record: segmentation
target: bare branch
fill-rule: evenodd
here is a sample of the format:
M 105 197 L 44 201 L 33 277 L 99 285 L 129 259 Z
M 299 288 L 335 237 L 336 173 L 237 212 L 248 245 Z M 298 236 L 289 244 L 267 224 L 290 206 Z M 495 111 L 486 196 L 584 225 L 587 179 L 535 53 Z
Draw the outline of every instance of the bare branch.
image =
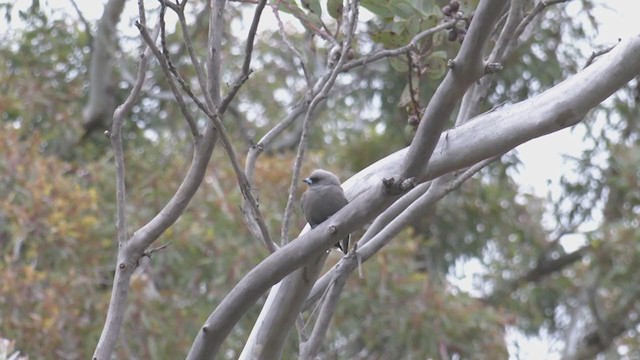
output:
M 164 73 L 165 77 L 172 92 L 187 123 L 195 141 L 198 141 L 200 135 L 196 123 L 196 121 L 189 110 L 185 101 L 182 95 L 178 89 L 173 79 L 172 73 L 177 74 L 176 70 L 172 63 L 169 61 L 168 54 L 163 54 L 157 47 L 154 40 L 150 36 L 146 27 L 139 23 L 136 23 L 143 38 L 158 60 Z M 183 87 L 187 86 L 185 81 L 179 76 L 175 76 Z M 161 13 L 161 20 L 160 24 L 161 34 L 164 33 L 164 28 L 163 17 Z M 189 89 L 186 93 L 190 93 Z M 166 49 L 166 44 L 163 45 Z
M 421 40 L 426 37 L 441 31 L 453 28 L 458 21 L 459 20 L 450 20 L 446 22 L 424 31 L 418 34 L 406 45 L 395 49 L 381 50 L 358 59 L 350 61 L 342 66 L 341 70 L 346 72 L 356 67 L 365 65 L 372 62 L 385 58 L 399 56 L 416 47 Z
M 586 62 L 583 68 L 587 67 L 593 63 L 597 57 L 601 56 L 613 50 L 617 44 L 610 46 L 597 51 L 592 52 L 592 53 Z M 618 43 L 621 42 L 619 38 Z
M 334 273 L 334 277 L 328 290 L 324 301 L 323 301 L 321 309 L 311 334 L 307 342 L 300 344 L 300 360 L 309 359 L 315 359 L 317 355 L 330 323 L 330 321 L 336 309 L 341 292 L 345 285 L 347 276 L 343 275 L 344 271 L 340 272 L 341 268 L 337 267 Z
M 276 3 L 272 1 L 270 4 L 271 9 L 277 22 L 280 35 L 284 42 L 287 46 L 292 52 L 298 60 L 301 68 L 305 76 L 307 82 L 307 86 L 311 87 L 312 83 L 311 75 L 307 71 L 302 55 L 293 45 L 289 40 L 287 36 L 281 19 L 279 13 Z
M 116 106 L 115 99 L 112 92 L 113 82 L 113 68 L 114 64 L 113 59 L 116 55 L 117 45 L 116 26 L 120 19 L 124 6 L 125 0 L 110 0 L 105 4 L 103 14 L 98 22 L 97 30 L 93 39 L 91 62 L 89 72 L 90 83 L 88 100 L 82 114 L 83 120 L 84 133 L 81 140 L 90 136 L 93 131 L 101 128 L 103 129 Z
M 542 259 L 537 262 L 536 266 L 531 269 L 521 276 L 516 278 L 497 289 L 489 296 L 484 300 L 488 303 L 494 303 L 501 297 L 506 296 L 525 284 L 538 282 L 555 273 L 581 260 L 591 249 L 591 245 L 586 245 L 570 253 L 562 256 L 556 259 Z
M 574 353 L 564 357 L 564 359 L 573 360 L 580 360 L 593 359 L 601 352 L 609 348 L 615 339 L 631 329 L 635 328 L 640 322 L 638 296 L 640 293 L 640 289 L 636 286 L 619 301 L 620 305 L 614 309 L 610 310 L 608 314 L 601 314 L 601 322 L 597 327 L 586 332 L 582 339 L 580 346 Z
M 85 32 L 87 35 L 88 40 L 90 44 L 93 42 L 93 36 L 91 30 L 91 26 L 89 22 L 84 16 L 82 12 L 79 8 L 75 0 L 70 0 L 71 3 L 85 29 Z
M 187 1 L 185 0 L 179 5 L 178 5 L 162 0 L 164 4 L 173 10 L 178 16 L 184 40 L 185 45 L 191 61 L 191 64 L 195 70 L 196 75 L 201 89 L 204 95 L 206 103 L 210 110 L 214 110 L 215 106 L 211 97 L 208 91 L 207 82 L 204 71 L 195 54 L 188 26 L 186 22 L 184 11 Z
M 262 138 L 257 144 L 251 146 L 247 155 L 245 166 L 245 174 L 249 185 L 253 188 L 255 173 L 255 168 L 258 157 L 263 153 L 265 149 L 269 147 L 273 140 L 297 119 L 308 107 L 309 102 L 302 101 L 297 104 L 285 118 L 268 132 Z M 243 203 L 242 209 L 244 216 L 250 230 L 255 237 L 260 230 L 257 224 L 251 219 L 246 219 L 250 214 L 250 210 L 247 209 L 247 206 L 251 206 L 246 199 Z
M 191 90 L 190 87 L 174 66 L 169 59 L 165 43 L 163 41 L 164 64 L 163 69 L 168 70 L 178 81 L 182 88 L 198 107 L 212 122 L 220 137 L 223 146 L 229 158 L 237 178 L 240 190 L 244 197 L 250 205 L 253 213 L 253 220 L 258 224 L 262 241 L 270 252 L 274 252 L 277 248 L 271 239 L 269 232 L 261 213 L 258 208 L 257 202 L 253 196 L 250 185 L 241 167 L 227 131 L 221 119 L 220 107 L 216 112 L 211 110 L 200 101 Z M 172 85 L 171 76 L 165 72 L 165 76 L 169 76 L 169 84 Z M 156 47 L 152 43 L 150 46 L 155 49 L 154 53 L 158 56 Z M 180 93 L 173 93 L 177 97 L 181 98 Z M 195 126 L 195 122 L 189 121 L 189 124 Z M 162 11 L 160 17 L 162 20 Z
M 233 99 L 242 85 L 247 81 L 250 74 L 251 73 L 250 66 L 255 37 L 262 12 L 266 4 L 266 0 L 260 0 L 256 8 L 253 19 L 247 38 L 245 52 L 245 57 L 243 62 L 241 74 L 235 80 L 229 92 L 222 101 L 217 112 L 220 114 L 224 114 L 228 105 Z
M 127 237 L 126 209 L 125 165 L 122 138 L 122 129 L 125 119 L 138 99 L 144 82 L 149 61 L 150 49 L 141 45 L 141 56 L 135 83 L 126 100 L 114 112 L 110 137 L 113 150 L 116 169 L 116 224 L 118 249 L 124 249 Z M 121 272 L 117 271 L 106 321 L 92 359 L 109 359 L 114 349 L 124 319 L 124 315 L 127 303 L 128 285 L 132 271 L 126 273 L 120 282 Z M 138 1 L 141 24 L 146 24 L 143 1 Z M 154 37 L 158 35 L 158 31 L 155 31 Z
M 521 18 L 522 12 L 522 8 L 524 4 L 524 0 L 512 0 L 510 4 L 506 22 L 491 53 L 487 62 L 492 63 L 501 62 L 510 43 L 516 39 L 515 32 Z

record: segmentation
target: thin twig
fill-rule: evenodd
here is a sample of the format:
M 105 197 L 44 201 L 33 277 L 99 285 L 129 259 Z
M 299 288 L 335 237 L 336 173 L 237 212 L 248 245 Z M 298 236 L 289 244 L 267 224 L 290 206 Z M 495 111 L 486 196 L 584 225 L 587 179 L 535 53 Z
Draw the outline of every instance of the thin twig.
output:
M 413 78 L 414 66 L 412 58 L 411 51 L 406 52 L 407 58 L 409 71 L 408 72 L 408 83 L 411 102 L 412 106 L 411 107 L 411 111 L 413 115 L 419 118 L 420 114 L 420 108 L 419 99 L 417 99 L 413 83 Z
M 279 33 L 285 44 L 292 52 L 294 56 L 298 60 L 304 75 L 308 86 L 311 87 L 311 76 L 308 72 L 301 53 L 297 50 L 289 40 L 284 29 L 283 23 L 280 17 L 279 11 L 276 4 L 273 1 L 269 4 L 275 17 L 278 25 L 278 29 Z
M 154 41 L 150 36 L 146 28 L 141 23 L 137 22 L 135 24 L 138 28 L 143 38 L 158 60 L 167 80 L 168 84 L 191 131 L 192 135 L 196 141 L 200 136 L 199 131 L 197 127 L 196 122 L 188 108 L 180 92 L 176 86 L 171 75 L 173 66 L 168 60 L 168 57 L 164 56 L 156 46 Z M 161 25 L 161 32 L 163 27 Z
M 154 253 L 162 250 L 168 247 L 171 243 L 172 242 L 167 242 L 167 243 L 158 247 L 152 248 L 145 251 L 144 250 L 143 256 L 146 256 L 150 258 Z
M 78 6 L 75 0 L 68 0 L 71 2 L 72 6 L 76 12 L 85 29 L 85 33 L 87 34 L 87 42 L 90 44 L 94 43 L 93 42 L 93 35 L 91 31 L 91 25 L 89 21 L 84 17 L 84 15 Z
M 266 4 L 266 0 L 260 0 L 256 8 L 253 19 L 247 38 L 245 50 L 245 57 L 243 62 L 241 74 L 237 77 L 228 93 L 222 101 L 218 109 L 218 114 L 224 114 L 228 105 L 233 99 L 242 85 L 247 81 L 251 72 L 250 66 L 255 37 L 261 16 L 263 10 Z
M 211 96 L 208 92 L 208 88 L 206 85 L 206 77 L 203 68 L 196 57 L 189 29 L 184 12 L 185 6 L 188 0 L 184 0 L 178 5 L 163 0 L 167 6 L 173 10 L 177 14 L 183 35 L 185 45 L 198 80 L 199 85 L 205 97 L 205 100 L 210 109 L 215 109 Z
M 597 51 L 592 52 L 592 53 L 585 64 L 583 68 L 583 69 L 589 66 L 594 62 L 596 58 L 605 54 L 609 52 L 614 49 L 617 45 L 617 42 L 616 44 Z M 618 39 L 618 43 L 622 40 Z
M 518 26 L 515 31 L 513 38 L 518 39 L 525 29 L 538 14 L 543 11 L 546 7 L 561 3 L 564 3 L 573 0 L 540 0 L 529 12 Z
M 416 47 L 421 40 L 426 37 L 434 34 L 440 31 L 446 30 L 454 27 L 458 20 L 451 20 L 424 31 L 416 35 L 407 45 L 394 49 L 381 50 L 358 59 L 350 61 L 342 66 L 341 70 L 346 72 L 356 67 L 365 65 L 383 58 L 399 56 Z

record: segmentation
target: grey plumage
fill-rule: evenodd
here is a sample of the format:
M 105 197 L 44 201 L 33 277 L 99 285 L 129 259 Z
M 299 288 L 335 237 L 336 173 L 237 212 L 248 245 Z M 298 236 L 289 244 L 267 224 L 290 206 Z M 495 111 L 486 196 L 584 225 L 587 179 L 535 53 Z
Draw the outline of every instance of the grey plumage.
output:
M 311 173 L 309 177 L 303 180 L 309 187 L 302 196 L 301 202 L 302 210 L 309 225 L 313 228 L 326 220 L 347 204 L 349 204 L 340 185 L 340 182 L 337 176 L 327 170 L 317 169 Z M 348 236 L 340 242 L 334 245 L 347 254 L 350 236 Z

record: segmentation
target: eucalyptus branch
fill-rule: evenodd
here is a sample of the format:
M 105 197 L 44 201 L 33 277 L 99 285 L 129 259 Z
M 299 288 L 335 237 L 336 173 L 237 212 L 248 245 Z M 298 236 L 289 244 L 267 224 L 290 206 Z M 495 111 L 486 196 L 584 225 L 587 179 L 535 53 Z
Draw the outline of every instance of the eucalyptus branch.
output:
M 597 51 L 593 51 L 589 58 L 587 60 L 583 68 L 585 68 L 592 64 L 595 60 L 597 58 L 613 50 L 617 44 L 614 45 L 610 46 L 609 46 Z M 619 39 L 618 44 L 620 41 Z
M 184 12 L 187 0 L 184 0 L 178 5 L 165 0 L 160 0 L 163 2 L 177 14 L 183 35 L 185 45 L 190 58 L 191 64 L 195 70 L 196 76 L 200 87 L 205 97 L 205 100 L 210 110 L 214 110 L 215 106 L 209 93 L 208 90 L 206 77 L 203 69 L 194 51 L 189 29 Z
M 218 133 L 224 149 L 228 156 L 237 178 L 238 184 L 243 197 L 247 200 L 251 207 L 254 221 L 258 224 L 263 243 L 270 252 L 274 252 L 277 248 L 271 239 L 269 232 L 261 212 L 259 211 L 257 202 L 253 196 L 250 185 L 241 167 L 226 128 L 221 119 L 220 107 L 216 113 L 205 106 L 192 91 L 189 85 L 179 73 L 168 57 L 168 51 L 166 47 L 166 43 L 163 42 L 163 69 L 166 69 L 170 74 L 164 73 L 169 76 L 168 81 L 172 85 L 171 75 L 176 78 L 181 87 L 198 107 L 210 119 Z M 159 56 L 159 50 L 152 43 L 150 46 L 155 49 L 156 56 Z M 142 29 L 143 36 L 146 31 Z M 179 91 L 177 95 L 181 98 Z M 196 122 L 193 122 L 194 127 Z
M 300 344 L 300 360 L 309 359 L 315 359 L 317 355 L 333 315 L 337 306 L 340 295 L 346 283 L 346 276 L 341 276 L 339 267 L 337 271 L 334 275 L 334 278 L 329 288 L 317 318 L 316 322 L 309 338 L 306 342 Z
M 524 0 L 512 0 L 509 6 L 509 9 L 507 13 L 507 19 L 503 28 L 492 50 L 487 63 L 494 63 L 501 62 L 510 43 L 516 40 L 517 38 L 515 34 L 522 16 L 522 8 L 524 4 Z
M 426 108 L 408 152 L 401 174 L 401 178 L 406 179 L 413 177 L 419 172 L 419 168 L 428 163 L 446 123 L 459 99 L 463 96 L 469 86 L 484 74 L 483 49 L 493 26 L 498 19 L 499 13 L 494 10 L 504 5 L 506 0 L 485 0 L 480 3 L 468 30 L 459 52 L 453 62 L 455 66 L 449 71 L 429 102 Z
M 150 49 L 142 44 L 141 49 L 141 55 L 135 83 L 125 101 L 114 112 L 110 138 L 113 150 L 116 169 L 116 224 L 119 258 L 126 245 L 127 233 L 125 170 L 125 165 L 122 138 L 122 129 L 125 119 L 139 98 L 144 82 L 149 61 Z M 128 287 L 129 281 L 132 271 L 123 276 L 120 282 L 117 270 L 106 320 L 101 335 L 94 352 L 93 359 L 108 359 L 112 354 L 123 323 L 127 303 Z M 141 24 L 146 24 L 143 1 L 139 0 L 138 4 Z M 157 27 L 153 37 L 158 35 Z
M 75 0 L 70 0 L 72 6 L 78 15 L 79 18 L 84 27 L 85 33 L 87 36 L 87 42 L 90 44 L 94 43 L 93 42 L 93 36 L 91 30 L 91 26 L 89 22 L 84 15 L 78 6 Z
M 311 76 L 308 72 L 301 53 L 297 50 L 289 40 L 284 29 L 284 26 L 279 14 L 279 11 L 276 4 L 272 0 L 270 5 L 278 26 L 278 30 L 282 39 L 287 47 L 291 50 L 294 55 L 298 60 L 306 80 L 308 86 L 311 87 Z
M 266 0 L 260 0 L 256 8 L 247 38 L 245 52 L 245 57 L 243 62 L 241 74 L 235 80 L 229 92 L 222 101 L 218 109 L 218 114 L 225 114 L 226 109 L 237 93 L 240 88 L 247 80 L 252 71 L 251 72 L 250 66 L 255 37 L 262 12 L 266 4 Z
M 172 72 L 177 72 L 173 64 L 169 61 L 168 54 L 163 54 L 155 44 L 155 41 L 150 36 L 146 27 L 137 21 L 136 24 L 143 38 L 159 62 L 168 84 L 187 123 L 195 141 L 199 140 L 200 134 L 196 124 L 196 121 L 189 110 L 183 97 L 173 80 Z M 184 79 L 177 75 L 178 80 L 183 87 Z M 164 31 L 163 21 L 161 20 L 160 25 L 161 33 L 165 32 Z

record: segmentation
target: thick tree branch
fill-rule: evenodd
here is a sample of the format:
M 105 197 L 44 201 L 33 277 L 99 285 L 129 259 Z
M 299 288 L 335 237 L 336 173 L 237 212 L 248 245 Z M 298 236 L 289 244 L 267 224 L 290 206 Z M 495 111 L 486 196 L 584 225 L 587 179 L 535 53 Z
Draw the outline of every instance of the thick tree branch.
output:
M 457 103 L 470 85 L 484 74 L 483 50 L 500 12 L 494 10 L 504 7 L 505 0 L 483 0 L 479 5 L 461 48 L 453 62 L 454 66 L 447 74 L 437 89 L 426 108 L 408 152 L 401 174 L 402 179 L 410 178 L 419 173 L 420 168 L 429 163 L 429 159 L 448 120 Z
M 523 102 L 482 115 L 467 123 L 442 134 L 428 165 L 418 166 L 417 181 L 422 182 L 474 164 L 484 159 L 501 154 L 531 139 L 574 125 L 582 116 L 640 73 L 640 35 L 622 42 L 619 46 L 586 69 L 543 93 Z M 403 149 L 373 164 L 348 180 L 344 185 L 350 203 L 322 225 L 291 242 L 265 259 L 246 275 L 218 306 L 206 321 L 198 333 L 189 354 L 188 359 L 205 359 L 216 353 L 223 341 L 239 319 L 268 288 L 296 269 L 307 263 L 331 247 L 336 240 L 354 231 L 372 219 L 394 200 L 382 190 L 381 179 L 398 174 L 404 158 L 408 156 L 407 150 Z M 424 158 L 422 153 L 415 156 Z
M 502 297 L 506 296 L 525 284 L 532 283 L 536 283 L 553 274 L 579 261 L 591 250 L 591 246 L 586 245 L 573 252 L 564 255 L 556 259 L 542 259 L 531 269 L 521 276 L 516 278 L 497 289 L 493 293 L 487 297 L 485 301 L 490 304 L 495 303 Z

